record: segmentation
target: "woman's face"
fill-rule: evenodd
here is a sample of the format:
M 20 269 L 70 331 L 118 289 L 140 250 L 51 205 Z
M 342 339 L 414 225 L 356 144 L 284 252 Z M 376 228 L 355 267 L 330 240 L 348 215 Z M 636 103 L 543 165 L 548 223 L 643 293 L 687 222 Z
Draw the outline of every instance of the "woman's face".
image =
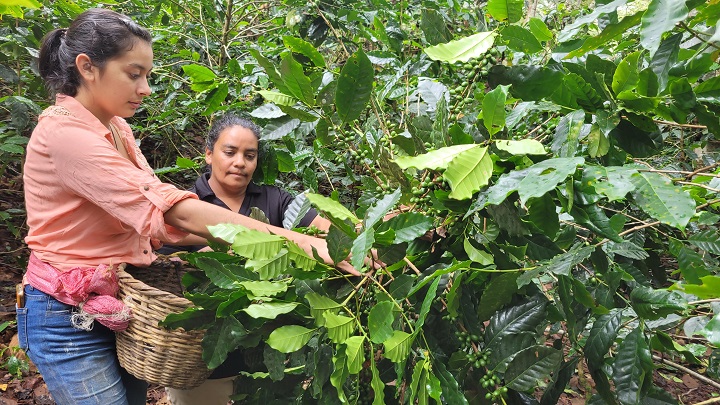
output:
M 220 134 L 212 151 L 206 149 L 206 163 L 212 166 L 210 181 L 211 188 L 221 187 L 226 193 L 243 193 L 251 180 L 257 167 L 258 149 L 258 140 L 251 130 L 240 126 L 234 126 L 224 129 Z
M 141 40 L 136 40 L 132 49 L 117 57 L 110 60 L 101 68 L 88 63 L 80 63 L 79 69 L 83 78 L 83 83 L 78 89 L 76 98 L 92 113 L 107 126 L 112 116 L 127 117 L 133 116 L 144 98 L 152 92 L 147 81 L 153 65 L 153 53 L 151 44 Z

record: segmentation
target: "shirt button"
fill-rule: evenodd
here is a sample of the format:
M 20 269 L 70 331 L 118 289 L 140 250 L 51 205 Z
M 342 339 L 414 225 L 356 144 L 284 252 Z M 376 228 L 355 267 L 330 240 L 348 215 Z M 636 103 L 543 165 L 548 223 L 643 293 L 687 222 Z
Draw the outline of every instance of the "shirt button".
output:
M 142 188 L 146 191 L 150 190 L 149 189 L 149 185 L 148 187 L 147 185 Z
M 144 255 L 145 254 L 148 254 L 148 250 L 143 250 Z

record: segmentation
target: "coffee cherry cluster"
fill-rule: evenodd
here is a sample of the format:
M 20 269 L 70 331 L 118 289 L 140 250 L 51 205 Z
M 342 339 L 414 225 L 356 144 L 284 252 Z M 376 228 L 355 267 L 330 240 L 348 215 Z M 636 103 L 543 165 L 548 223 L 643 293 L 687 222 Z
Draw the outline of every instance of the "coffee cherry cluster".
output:
M 450 322 L 454 322 L 457 321 L 457 316 L 453 316 L 448 313 L 447 313 L 442 316 L 442 319 Z
M 480 341 L 480 337 L 478 335 L 470 333 L 467 331 L 456 330 L 455 335 L 460 341 L 462 347 L 463 347 L 464 351 L 471 352 L 475 351 L 474 346 Z
M 540 125 L 540 127 L 533 132 L 533 137 L 537 138 L 550 136 L 554 134 L 558 122 L 553 121 L 549 121 Z
M 486 369 L 484 374 L 480 379 L 479 383 L 487 392 L 484 397 L 488 400 L 496 401 L 505 396 L 508 391 L 507 387 L 501 385 L 501 378 L 492 370 Z M 476 364 L 486 363 L 490 354 L 488 350 L 484 350 L 480 356 L 480 359 L 476 360 Z
M 301 233 L 308 235 L 315 236 L 324 235 L 325 233 L 326 232 L 318 228 L 314 225 L 309 225 L 311 226 L 301 229 Z
M 434 190 L 447 189 L 446 181 L 442 175 L 439 174 L 434 176 L 431 175 L 420 181 L 411 190 L 413 197 L 410 198 L 410 203 L 415 204 L 422 205 L 427 213 L 429 214 L 432 209 L 428 204 L 431 202 L 431 194 Z
M 348 396 L 348 401 L 350 404 L 367 405 L 372 404 L 373 400 L 373 392 L 370 385 L 369 381 L 362 381 L 362 375 L 358 375 L 358 377 L 352 380 L 349 387 L 350 393 Z
M 367 147 L 363 147 L 355 143 L 355 136 L 351 134 L 344 135 L 341 133 L 336 134 L 339 150 L 344 150 L 347 152 L 337 154 L 334 159 L 335 164 L 345 165 L 356 174 L 373 176 L 376 180 L 381 182 L 385 181 L 385 177 L 379 167 L 373 161 L 373 152 Z M 383 138 L 388 145 L 390 143 L 389 139 Z M 379 186 L 378 192 L 382 192 L 383 188 Z M 381 143 L 380 147 L 385 145 Z
M 340 153 L 335 158 L 335 163 L 340 163 L 347 162 L 351 165 L 362 164 L 365 158 L 371 157 L 371 153 L 369 150 L 365 150 L 355 143 L 355 136 L 351 134 L 344 135 L 341 133 L 336 134 L 338 149 L 346 151 L 346 153 Z
M 365 320 L 368 315 L 369 315 L 370 311 L 378 301 L 376 296 L 377 292 L 375 288 L 369 287 L 361 291 L 363 293 L 356 295 L 357 299 L 349 301 L 348 305 L 352 310 L 357 311 L 355 315 Z M 355 303 L 357 304 L 357 308 L 353 308 Z
M 489 400 L 496 401 L 507 394 L 508 388 L 504 386 L 499 385 L 501 381 L 499 377 L 490 370 L 481 378 L 480 383 L 483 388 L 487 389 L 488 392 L 485 394 L 485 398 Z
M 462 117 L 462 111 L 473 104 L 475 100 L 473 96 L 475 83 L 479 83 L 483 86 L 482 81 L 486 78 L 490 68 L 501 61 L 501 54 L 497 49 L 493 48 L 485 54 L 477 59 L 460 64 L 460 73 L 465 79 L 461 84 L 449 90 L 450 95 L 454 98 L 454 102 L 451 102 L 450 113 L 458 119 Z
M 473 351 L 466 354 L 466 357 L 468 361 L 474 368 L 478 370 L 482 369 L 486 366 L 489 354 L 487 351 Z

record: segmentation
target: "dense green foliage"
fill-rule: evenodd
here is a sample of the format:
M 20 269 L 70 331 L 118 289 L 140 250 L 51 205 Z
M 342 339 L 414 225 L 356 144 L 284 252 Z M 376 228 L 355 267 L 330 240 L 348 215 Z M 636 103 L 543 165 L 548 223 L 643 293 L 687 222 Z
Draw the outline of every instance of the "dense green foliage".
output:
M 512 0 L 489 0 L 478 5 L 451 0 L 397 1 L 374 0 L 246 2 L 192 1 L 148 2 L 130 1 L 111 5 L 152 29 L 155 36 L 154 94 L 132 123 L 152 164 L 168 173 L 196 167 L 201 134 L 214 113 L 235 109 L 250 115 L 264 128 L 261 180 L 311 192 L 307 199 L 334 222 L 327 238 L 332 256 L 339 261 L 351 254 L 354 267 L 364 270 L 363 260 L 373 248 L 388 268 L 351 279 L 320 265 L 285 241 L 233 228 L 215 229 L 232 244 L 237 256 L 215 253 L 192 255 L 187 258 L 205 273 L 185 279 L 197 308 L 168 322 L 209 328 L 204 345 L 207 364 L 218 365 L 234 347 L 246 347 L 248 371 L 237 395 L 247 403 L 556 403 L 573 375 L 589 373 L 595 385 L 588 403 L 676 403 L 673 398 L 653 386 L 652 376 L 659 352 L 720 379 L 719 166 L 716 150 L 720 130 L 720 3 L 716 0 L 602 1 L 558 4 Z M 91 3 L 63 0 L 38 9 L 25 0 L 3 8 L 0 51 L 1 105 L 9 114 L 0 123 L 0 157 L 6 170 L 16 170 L 35 116 L 48 102 L 32 64 L 42 33 L 66 23 Z M 681 335 L 694 336 L 690 343 L 677 341 Z

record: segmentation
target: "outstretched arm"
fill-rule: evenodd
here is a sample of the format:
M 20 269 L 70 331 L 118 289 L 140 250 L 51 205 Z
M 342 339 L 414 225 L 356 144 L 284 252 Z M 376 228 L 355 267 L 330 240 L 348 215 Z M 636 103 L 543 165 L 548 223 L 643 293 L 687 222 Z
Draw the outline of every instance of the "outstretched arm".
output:
M 208 239 L 216 240 L 208 231 L 207 226 L 223 223 L 229 223 L 238 224 L 251 229 L 282 236 L 296 243 L 312 257 L 314 248 L 322 259 L 329 265 L 334 265 L 329 255 L 325 240 L 267 224 L 206 202 L 193 199 L 184 199 L 177 203 L 163 215 L 166 223 L 195 235 Z M 350 274 L 360 275 L 348 262 L 344 261 L 335 266 Z

